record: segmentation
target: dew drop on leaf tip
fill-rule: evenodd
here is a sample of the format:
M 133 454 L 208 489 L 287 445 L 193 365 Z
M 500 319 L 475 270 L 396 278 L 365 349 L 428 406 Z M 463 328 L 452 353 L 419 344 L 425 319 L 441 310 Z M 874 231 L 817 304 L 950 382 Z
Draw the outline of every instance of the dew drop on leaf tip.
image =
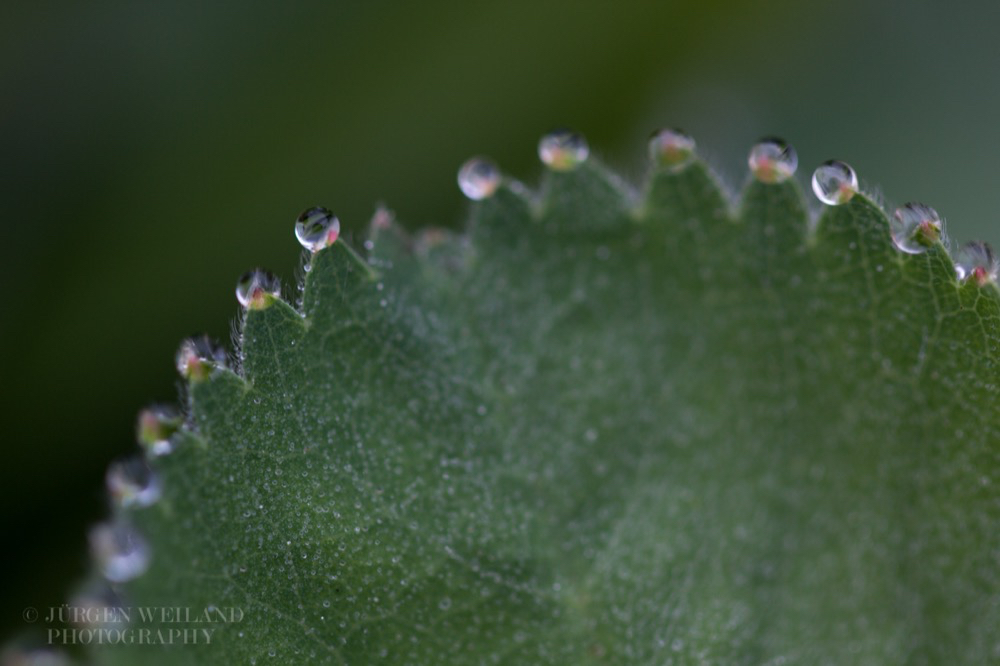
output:
M 781 138 L 769 137 L 760 140 L 752 148 L 748 157 L 749 167 L 754 177 L 762 183 L 773 184 L 785 182 L 795 174 L 798 164 L 798 158 L 795 149 Z
M 926 251 L 940 239 L 942 227 L 941 219 L 936 211 L 931 207 L 918 203 L 909 203 L 895 210 L 890 222 L 890 229 L 893 242 L 899 250 L 911 254 L 918 254 Z
M 108 581 L 116 583 L 129 581 L 139 576 L 147 570 L 150 560 L 150 550 L 148 544 L 131 525 L 120 522 L 100 524 L 92 528 L 89 534 L 91 553 L 100 572 Z
M 158 500 L 161 494 L 161 487 L 159 477 L 150 467 L 146 460 L 140 457 L 134 457 L 111 464 L 106 475 L 106 487 L 113 502 L 120 507 L 141 507 L 150 506 Z
M 971 280 L 980 287 L 990 282 L 997 282 L 998 264 L 997 259 L 990 245 L 984 242 L 976 241 L 965 244 L 958 252 L 955 264 L 958 277 L 962 281 Z
M 224 349 L 206 336 L 196 336 L 183 341 L 177 353 L 176 360 L 176 366 L 182 377 L 194 381 L 205 380 L 214 369 L 226 367 L 226 354 Z
M 812 175 L 812 187 L 815 194 L 820 201 L 828 205 L 840 205 L 849 202 L 858 191 L 858 182 L 856 173 L 852 167 L 845 163 L 837 160 L 830 160 L 819 166 Z
M 487 158 L 479 157 L 473 157 L 465 162 L 458 171 L 457 178 L 458 185 L 465 196 L 471 200 L 476 201 L 482 200 L 490 197 L 495 193 L 501 182 L 501 173 L 496 164 Z
M 280 298 L 280 284 L 276 277 L 268 272 L 261 269 L 254 269 L 246 273 L 238 280 L 236 288 L 236 297 L 241 306 L 249 310 L 260 310 L 265 309 L 271 305 L 275 299 Z
M 589 145 L 583 135 L 566 129 L 560 129 L 549 132 L 540 139 L 538 147 L 538 153 L 541 160 L 548 168 L 557 171 L 571 171 L 587 160 L 589 153 Z
M 137 420 L 136 434 L 138 443 L 150 454 L 154 456 L 164 455 L 170 453 L 173 447 L 171 439 L 180 427 L 182 423 L 182 419 L 177 409 L 171 406 L 163 405 L 153 405 L 140 411 Z
M 696 143 L 694 139 L 682 131 L 675 129 L 660 129 L 652 134 L 649 141 L 649 151 L 650 157 L 655 164 L 678 172 L 693 161 L 696 148 Z
M 331 211 L 323 207 L 312 207 L 302 212 L 295 221 L 295 235 L 300 244 L 308 251 L 315 253 L 335 243 L 340 233 L 340 221 Z

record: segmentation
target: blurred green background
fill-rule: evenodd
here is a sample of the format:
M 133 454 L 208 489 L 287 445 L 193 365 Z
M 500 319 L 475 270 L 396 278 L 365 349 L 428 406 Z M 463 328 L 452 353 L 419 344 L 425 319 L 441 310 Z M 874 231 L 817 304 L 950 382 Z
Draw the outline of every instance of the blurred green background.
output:
M 227 342 L 237 308 L 232 292 L 237 275 L 256 264 L 272 268 L 290 284 L 300 253 L 291 231 L 299 210 L 318 203 L 334 209 L 349 232 L 360 230 L 380 201 L 392 206 L 406 226 L 460 225 L 466 205 L 454 184 L 455 170 L 470 154 L 491 154 L 508 173 L 534 184 L 541 170 L 535 156 L 535 140 L 552 126 L 567 125 L 586 133 L 596 154 L 637 183 L 645 171 L 645 137 L 660 125 L 686 128 L 731 187 L 744 182 L 746 150 L 763 134 L 783 135 L 799 149 L 802 182 L 819 162 L 835 156 L 848 161 L 895 205 L 915 198 L 938 208 L 956 239 L 1000 240 L 993 216 L 1000 206 L 995 170 L 1000 125 L 997 121 L 1000 8 L 955 3 L 846 1 L 832 3 L 683 1 L 663 2 L 366 2 L 285 3 L 152 1 L 5 3 L 0 12 L 0 127 L 3 284 L 11 285 L 0 319 L 3 366 L 0 491 L 4 559 L 0 627 L 4 634 L 23 628 L 22 608 L 57 605 L 86 567 L 86 527 L 104 515 L 103 474 L 108 461 L 134 450 L 134 417 L 140 406 L 178 396 L 172 355 L 183 336 L 203 330 Z

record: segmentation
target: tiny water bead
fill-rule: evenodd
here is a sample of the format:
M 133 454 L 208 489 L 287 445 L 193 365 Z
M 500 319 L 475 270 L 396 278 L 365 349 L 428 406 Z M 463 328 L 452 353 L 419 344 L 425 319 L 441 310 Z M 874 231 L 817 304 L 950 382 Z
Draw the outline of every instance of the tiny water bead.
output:
M 170 453 L 173 448 L 171 439 L 183 423 L 183 419 L 176 408 L 166 405 L 153 405 L 140 411 L 137 420 L 136 434 L 138 443 L 151 455 L 158 456 Z
M 270 306 L 276 299 L 280 298 L 280 284 L 276 277 L 268 272 L 261 269 L 254 269 L 246 273 L 238 280 L 236 288 L 236 297 L 241 306 L 249 310 L 262 310 Z
M 200 381 L 206 379 L 214 369 L 226 367 L 226 351 L 206 336 L 196 336 L 183 341 L 176 355 L 176 367 L 183 378 L 193 381 Z
M 295 223 L 295 234 L 298 241 L 306 250 L 315 253 L 335 243 L 340 233 L 340 223 L 338 218 L 329 210 L 323 207 L 312 207 L 300 214 Z
M 111 499 L 120 507 L 143 507 L 153 505 L 161 496 L 161 487 L 159 477 L 150 467 L 145 459 L 136 457 L 114 463 L 109 467 L 106 476 L 106 486 Z
M 89 539 L 92 556 L 102 575 L 110 582 L 119 583 L 134 579 L 146 571 L 150 561 L 150 549 L 145 540 L 130 526 L 121 522 L 99 524 L 90 530 Z
M 837 160 L 830 160 L 819 166 L 813 174 L 812 185 L 814 193 L 825 205 L 839 205 L 847 203 L 858 192 L 858 180 L 854 169 L 845 163 Z
M 956 261 L 956 271 L 959 279 L 964 281 L 970 280 L 979 286 L 983 286 L 990 282 L 996 282 L 998 273 L 998 264 L 997 259 L 990 245 L 984 242 L 969 242 L 958 251 Z
M 461 190 L 466 197 L 475 201 L 482 200 L 490 197 L 495 193 L 501 182 L 501 172 L 495 163 L 488 159 L 480 157 L 475 157 L 466 161 L 461 167 L 457 175 L 457 181 Z
M 675 129 L 661 129 L 652 135 L 649 142 L 649 149 L 650 157 L 655 164 L 677 171 L 691 163 L 694 159 L 696 144 L 694 139 L 682 131 Z
M 785 182 L 795 174 L 798 164 L 797 153 L 791 145 L 779 138 L 770 137 L 762 139 L 752 147 L 748 157 L 749 166 L 754 177 L 762 183 L 773 184 Z
M 569 171 L 575 169 L 589 157 L 589 146 L 586 140 L 581 134 L 568 130 L 555 130 L 543 136 L 538 144 L 538 153 L 542 162 L 551 169 L 558 171 Z
M 938 213 L 931 207 L 917 203 L 909 203 L 895 210 L 890 222 L 891 235 L 895 244 L 901 251 L 911 254 L 918 254 L 924 252 L 940 240 L 942 224 Z

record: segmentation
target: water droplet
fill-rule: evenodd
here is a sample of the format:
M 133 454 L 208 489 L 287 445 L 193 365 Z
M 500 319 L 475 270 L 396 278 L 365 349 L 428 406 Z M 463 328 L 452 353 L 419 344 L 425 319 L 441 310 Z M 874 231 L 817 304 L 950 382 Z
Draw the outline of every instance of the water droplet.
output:
M 260 269 L 254 269 L 246 273 L 238 280 L 236 288 L 236 296 L 240 305 L 249 310 L 260 310 L 265 309 L 271 305 L 275 299 L 280 298 L 280 283 L 272 274 Z
M 969 242 L 958 251 L 956 261 L 956 271 L 960 280 L 972 280 L 979 286 L 983 286 L 989 282 L 997 281 L 998 265 L 997 260 L 990 245 L 984 242 Z
M 438 606 L 440 610 L 445 611 L 451 608 L 452 602 L 449 597 L 443 597 L 439 602 Z
M 649 142 L 649 150 L 651 159 L 659 166 L 667 167 L 674 171 L 678 171 L 682 169 L 693 161 L 696 144 L 693 138 L 678 129 L 661 129 L 652 135 Z
M 171 406 L 163 405 L 153 405 L 140 411 L 137 420 L 137 441 L 149 453 L 156 456 L 163 455 L 170 453 L 173 447 L 170 440 L 181 426 L 183 421 L 177 409 Z
M 895 210 L 890 223 L 892 240 L 901 251 L 912 254 L 923 253 L 940 239 L 942 225 L 938 213 L 931 207 L 917 203 L 909 203 Z
M 338 218 L 329 210 L 323 207 L 313 207 L 306 210 L 299 215 L 295 224 L 295 234 L 298 241 L 306 250 L 315 253 L 333 244 L 338 239 L 340 232 L 340 223 Z
M 129 525 L 122 523 L 103 523 L 92 528 L 89 535 L 90 548 L 95 561 L 103 576 L 111 582 L 125 582 L 137 577 L 147 570 L 150 559 L 150 550 L 145 540 Z
M 812 178 L 812 185 L 814 193 L 825 205 L 840 205 L 848 202 L 858 192 L 858 183 L 856 174 L 852 167 L 843 162 L 831 160 L 816 168 Z
M 183 341 L 176 356 L 176 366 L 182 377 L 192 381 L 200 381 L 206 379 L 214 369 L 226 367 L 226 351 L 206 336 L 196 336 Z
M 586 140 L 581 134 L 567 130 L 555 130 L 542 137 L 538 146 L 538 153 L 542 162 L 551 169 L 558 171 L 569 171 L 575 169 L 589 157 L 589 147 Z
M 472 200 L 481 200 L 491 197 L 500 185 L 501 179 L 501 173 L 495 163 L 488 159 L 479 157 L 475 157 L 466 161 L 461 167 L 457 176 L 458 185 L 465 196 Z
M 155 503 L 161 495 L 161 487 L 158 475 L 152 470 L 146 460 L 138 457 L 128 459 L 114 463 L 108 468 L 106 475 L 106 484 L 109 494 L 114 502 L 121 507 L 144 507 Z
M 798 164 L 798 157 L 793 147 L 780 138 L 771 137 L 762 139 L 754 145 L 749 154 L 748 161 L 751 171 L 756 179 L 761 182 L 771 184 L 784 182 L 795 174 Z

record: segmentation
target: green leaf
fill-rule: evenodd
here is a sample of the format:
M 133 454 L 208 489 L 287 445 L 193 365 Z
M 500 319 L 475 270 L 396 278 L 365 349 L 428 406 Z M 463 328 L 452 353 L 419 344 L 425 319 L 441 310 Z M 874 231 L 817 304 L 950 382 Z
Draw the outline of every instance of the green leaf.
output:
M 995 536 L 1000 532 L 999 296 L 995 283 L 958 282 L 951 258 L 941 243 L 918 255 L 902 254 L 891 242 L 886 214 L 862 193 L 811 222 L 803 192 L 794 180 L 769 185 L 750 178 L 735 209 L 702 162 L 655 169 L 638 195 L 592 160 L 568 172 L 546 172 L 537 198 L 507 180 L 493 196 L 473 204 L 466 236 L 427 232 L 412 239 L 379 213 L 364 260 L 340 242 L 310 257 L 300 311 L 281 301 L 246 312 L 239 329 L 239 372 L 218 368 L 188 386 L 188 422 L 173 441 L 174 453 L 156 459 L 164 494 L 152 507 L 118 510 L 151 544 L 150 570 L 119 588 L 124 606 L 237 610 L 242 619 L 196 624 L 133 621 L 133 629 L 214 629 L 210 644 L 103 646 L 90 650 L 98 663 L 414 664 L 980 664 L 1000 660 L 1000 568 Z

